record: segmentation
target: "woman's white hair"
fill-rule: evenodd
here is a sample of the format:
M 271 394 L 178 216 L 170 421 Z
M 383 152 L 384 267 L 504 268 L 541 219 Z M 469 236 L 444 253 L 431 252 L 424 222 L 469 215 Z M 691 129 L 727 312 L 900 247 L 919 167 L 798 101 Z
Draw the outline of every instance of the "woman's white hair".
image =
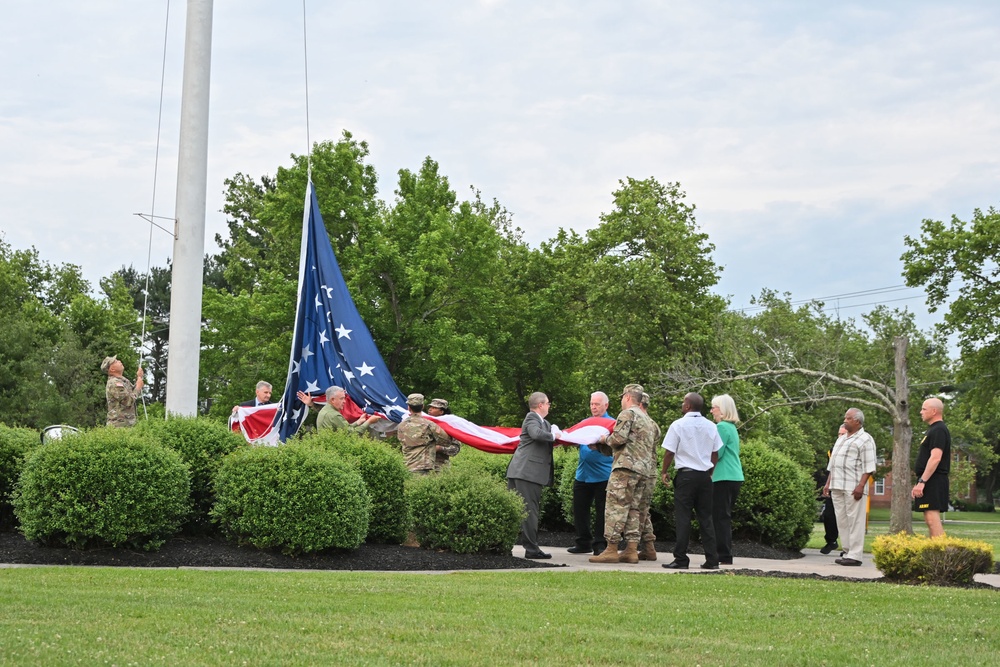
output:
M 720 408 L 720 416 L 722 420 L 732 422 L 739 422 L 739 417 L 738 412 L 732 397 L 727 394 L 712 397 L 711 406 Z

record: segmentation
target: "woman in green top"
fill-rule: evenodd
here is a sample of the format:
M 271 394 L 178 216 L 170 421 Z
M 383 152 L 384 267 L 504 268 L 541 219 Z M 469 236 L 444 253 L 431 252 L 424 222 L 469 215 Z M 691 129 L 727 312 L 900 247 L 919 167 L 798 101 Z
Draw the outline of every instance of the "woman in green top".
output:
M 711 413 L 716 422 L 723 446 L 718 453 L 718 460 L 713 472 L 713 515 L 717 546 L 720 564 L 733 564 L 732 543 L 732 512 L 737 500 L 744 478 L 740 455 L 740 447 L 739 438 L 735 424 L 739 419 L 735 404 L 731 396 L 725 394 L 712 398 L 711 403 Z

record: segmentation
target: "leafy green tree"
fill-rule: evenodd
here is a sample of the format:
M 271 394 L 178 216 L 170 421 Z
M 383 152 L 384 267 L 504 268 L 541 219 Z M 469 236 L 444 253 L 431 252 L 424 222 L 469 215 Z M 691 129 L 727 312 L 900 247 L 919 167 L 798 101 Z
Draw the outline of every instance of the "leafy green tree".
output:
M 101 359 L 110 354 L 120 354 L 127 363 L 135 344 L 131 337 L 136 330 L 137 319 L 124 286 L 117 283 L 105 299 L 97 299 L 89 295 L 90 285 L 83 278 L 79 267 L 71 264 L 53 265 L 40 259 L 37 250 L 14 250 L 0 238 L 0 318 L 5 323 L 0 329 L 0 421 L 8 424 L 38 428 L 57 423 L 88 426 L 103 422 L 106 414 L 103 377 L 99 369 Z
M 954 215 L 948 225 L 940 221 L 926 219 L 922 222 L 920 238 L 905 237 L 904 242 L 908 249 L 901 257 L 904 265 L 903 275 L 908 286 L 923 286 L 927 293 L 927 304 L 932 313 L 949 303 L 944 316 L 944 330 L 957 335 L 964 360 L 973 360 L 980 368 L 992 368 L 994 372 L 980 378 L 982 385 L 993 393 L 1000 387 L 1000 375 L 995 372 L 1000 366 L 1000 256 L 1000 212 L 991 207 L 985 213 L 976 208 L 971 221 L 965 222 Z
M 614 194 L 614 210 L 601 215 L 601 224 L 587 233 L 583 257 L 590 269 L 587 274 L 586 342 L 588 379 L 593 383 L 616 388 L 630 382 L 648 383 L 675 358 L 691 355 L 711 344 L 714 315 L 726 308 L 725 300 L 709 291 L 717 283 L 719 269 L 710 256 L 714 247 L 696 225 L 693 205 L 688 205 L 678 183 L 662 185 L 653 178 L 642 180 L 628 178 Z

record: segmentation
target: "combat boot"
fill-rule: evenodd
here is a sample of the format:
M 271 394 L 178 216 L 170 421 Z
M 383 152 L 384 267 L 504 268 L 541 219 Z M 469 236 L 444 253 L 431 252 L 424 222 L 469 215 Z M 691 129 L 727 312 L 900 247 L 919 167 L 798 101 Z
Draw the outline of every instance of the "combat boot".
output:
M 638 541 L 628 541 L 627 544 L 626 549 L 619 554 L 618 558 L 618 562 L 625 563 L 636 564 L 639 560 L 639 556 L 637 552 Z
M 594 563 L 615 563 L 619 562 L 619 557 L 617 549 L 617 540 L 610 540 L 604 551 L 600 554 L 589 558 L 589 562 Z
M 644 541 L 638 553 L 638 560 L 654 561 L 657 560 L 657 551 L 656 553 L 654 542 L 650 541 Z

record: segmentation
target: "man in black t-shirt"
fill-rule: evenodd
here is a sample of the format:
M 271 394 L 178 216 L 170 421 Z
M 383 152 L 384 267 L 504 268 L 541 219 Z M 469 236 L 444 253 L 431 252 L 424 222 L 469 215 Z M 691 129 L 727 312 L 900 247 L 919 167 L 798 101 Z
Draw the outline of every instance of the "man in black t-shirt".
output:
M 929 425 L 920 447 L 915 465 L 915 469 L 918 479 L 911 492 L 914 502 L 914 511 L 922 511 L 931 538 L 945 535 L 940 512 L 947 511 L 949 503 L 949 490 L 948 475 L 950 471 L 951 451 L 951 440 L 950 433 L 943 420 L 943 404 L 940 399 L 931 398 L 924 401 L 920 412 L 922 420 Z

